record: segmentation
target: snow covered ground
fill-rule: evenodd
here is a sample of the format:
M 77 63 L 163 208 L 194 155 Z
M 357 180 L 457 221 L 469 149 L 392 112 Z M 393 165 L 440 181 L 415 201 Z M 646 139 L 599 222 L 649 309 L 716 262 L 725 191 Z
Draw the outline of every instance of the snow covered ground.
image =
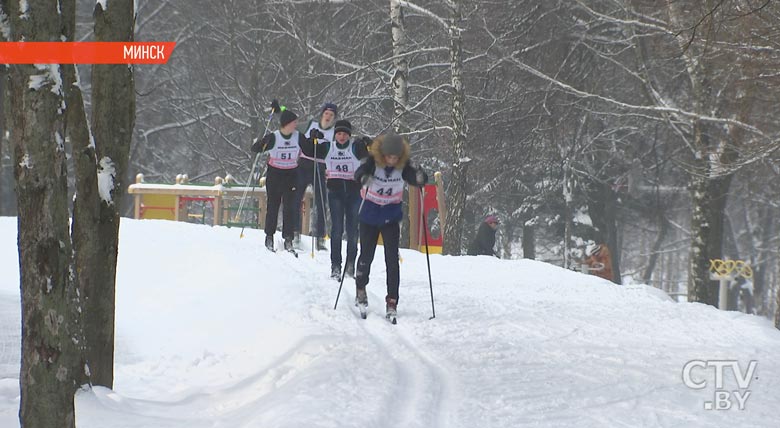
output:
M 402 284 L 397 327 L 383 320 L 385 268 L 379 251 L 369 287 L 369 319 L 360 321 L 353 305 L 354 282 L 347 279 L 337 311 L 332 309 L 339 284 L 328 278 L 329 258 L 326 252 L 295 258 L 285 253 L 270 254 L 262 246 L 263 232 L 249 231 L 239 240 L 239 230 L 159 221 L 122 220 L 117 295 L 116 389 L 98 389 L 76 397 L 78 427 L 110 427 L 443 427 L 778 427 L 780 333 L 765 319 L 694 304 L 674 303 L 660 291 L 644 286 L 618 286 L 539 262 L 502 260 L 486 257 L 431 257 L 437 317 L 432 321 L 425 255 L 402 250 Z M 15 218 L 0 219 L 0 427 L 17 427 L 19 351 L 19 292 Z M 692 380 L 710 382 L 701 390 L 690 389 L 683 381 L 683 367 L 692 360 L 739 360 L 742 372 L 753 359 L 757 370 L 741 393 L 750 392 L 745 410 L 705 410 L 705 402 L 713 401 L 715 370 L 694 366 Z M 726 372 L 723 390 L 740 390 L 732 373 Z

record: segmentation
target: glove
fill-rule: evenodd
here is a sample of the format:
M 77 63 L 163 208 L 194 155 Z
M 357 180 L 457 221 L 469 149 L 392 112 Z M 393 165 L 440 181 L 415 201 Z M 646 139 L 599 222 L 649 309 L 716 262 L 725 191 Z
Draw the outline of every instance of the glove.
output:
M 371 144 L 373 140 L 369 137 L 367 136 L 363 136 L 361 139 L 362 142 L 367 146 Z
M 427 183 L 427 174 L 422 170 L 424 169 L 420 168 L 416 171 L 416 175 L 415 177 L 418 185 L 422 186 L 423 185 Z
M 324 137 L 324 135 L 320 130 L 316 129 L 312 129 L 310 132 L 310 138 L 313 139 L 323 139 Z
M 276 113 L 281 111 L 281 108 L 277 99 L 273 99 L 271 103 L 271 108 L 273 113 Z
M 360 182 L 362 186 L 365 186 L 371 179 L 371 175 L 367 174 L 363 174 L 360 178 Z
M 251 151 L 256 153 L 265 151 L 265 150 L 271 142 L 272 137 L 273 139 L 273 134 L 266 134 L 261 140 L 255 139 L 251 148 Z

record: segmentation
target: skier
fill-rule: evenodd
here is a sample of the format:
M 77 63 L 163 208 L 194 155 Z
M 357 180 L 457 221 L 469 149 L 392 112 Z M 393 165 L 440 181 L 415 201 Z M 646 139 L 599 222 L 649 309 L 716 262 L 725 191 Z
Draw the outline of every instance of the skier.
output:
M 327 250 L 324 239 L 325 233 L 325 196 L 324 192 L 325 182 L 325 168 L 322 160 L 316 161 L 313 153 L 309 154 L 303 153 L 299 162 L 297 190 L 295 196 L 296 206 L 300 207 L 308 185 L 312 185 L 314 193 L 314 204 L 317 208 L 315 217 L 316 227 L 312 234 L 316 237 L 316 244 L 317 250 Z M 334 122 L 338 112 L 337 105 L 327 101 L 322 107 L 319 120 L 310 120 L 303 130 L 304 137 L 311 138 L 311 131 L 317 129 L 321 134 L 320 143 L 333 142 L 334 132 Z M 300 245 L 300 234 L 302 227 L 302 217 L 298 208 L 295 226 L 296 226 L 295 235 L 296 245 Z
M 467 253 L 469 255 L 486 255 L 498 257 L 494 251 L 494 247 L 496 239 L 495 237 L 496 231 L 500 222 L 496 215 L 488 215 L 479 227 L 476 236 L 469 246 Z
M 344 265 L 344 274 L 353 278 L 357 254 L 358 216 L 361 198 L 360 193 L 360 185 L 355 179 L 355 172 L 359 167 L 362 160 L 368 157 L 367 145 L 371 142 L 370 138 L 351 139 L 352 131 L 351 123 L 346 120 L 337 120 L 334 126 L 334 141 L 318 143 L 316 157 L 325 161 L 327 182 L 328 201 L 331 217 L 331 277 L 337 280 L 341 278 L 342 251 L 342 236 L 346 230 L 347 240 L 346 261 Z M 314 141 L 308 140 L 301 148 L 304 155 L 314 156 Z M 314 128 L 310 133 L 311 137 L 322 138 L 322 132 Z
M 294 203 L 297 180 L 298 161 L 301 143 L 306 142 L 306 137 L 297 131 L 297 115 L 289 110 L 284 110 L 280 117 L 280 129 L 266 135 L 260 140 L 255 140 L 251 148 L 252 152 L 269 152 L 268 167 L 266 181 L 267 210 L 265 225 L 265 245 L 269 250 L 274 251 L 274 240 L 273 236 L 276 230 L 280 204 L 283 205 L 283 219 L 282 234 L 284 241 L 284 249 L 294 253 L 293 244 L 295 212 L 299 206 Z
M 367 301 L 366 286 L 369 281 L 370 266 L 373 260 L 380 232 L 383 239 L 387 276 L 386 317 L 395 324 L 399 294 L 399 258 L 400 222 L 403 216 L 402 205 L 404 181 L 415 186 L 422 187 L 427 181 L 427 176 L 422 169 L 413 167 L 409 161 L 410 147 L 404 138 L 394 133 L 376 137 L 371 146 L 372 156 L 357 170 L 355 177 L 363 186 L 361 193 L 363 200 L 359 211 L 360 231 L 360 251 L 355 278 L 356 282 L 356 301 L 363 315 Z

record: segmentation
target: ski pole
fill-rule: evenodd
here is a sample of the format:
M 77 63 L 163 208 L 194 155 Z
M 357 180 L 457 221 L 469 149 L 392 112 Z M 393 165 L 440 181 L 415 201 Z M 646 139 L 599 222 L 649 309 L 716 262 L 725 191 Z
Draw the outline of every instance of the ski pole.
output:
M 247 183 L 252 182 L 251 188 L 247 188 L 245 183 L 245 188 L 241 199 L 237 213 L 234 219 L 237 223 L 240 219 L 240 216 L 244 206 L 247 195 L 250 189 L 253 191 L 255 187 L 254 176 L 255 169 L 259 161 L 261 155 L 265 149 L 266 145 L 264 144 L 263 149 L 256 154 Z M 266 123 L 263 134 L 261 138 L 266 136 L 270 123 L 273 118 L 274 113 L 278 110 L 280 111 L 285 109 L 278 106 L 278 101 L 274 99 L 271 104 L 271 112 Z M 243 225 L 240 234 L 240 238 L 244 238 L 244 233 L 245 225 Z
M 313 139 L 314 148 L 313 171 L 313 177 L 312 183 L 313 195 L 311 207 L 311 213 L 313 214 L 317 199 L 317 175 L 318 171 L 317 166 L 317 147 L 319 142 L 317 137 Z M 313 259 L 315 255 L 316 238 L 314 233 L 311 233 L 312 242 L 311 245 L 311 258 Z M 309 223 L 311 224 L 311 218 Z
M 334 310 L 336 310 L 340 294 L 342 288 L 345 275 L 346 271 L 346 269 L 343 270 L 341 280 L 337 295 L 335 304 L 334 306 Z M 367 191 L 372 178 L 369 178 L 366 183 L 363 187 L 364 192 L 368 192 Z M 363 206 L 364 201 L 365 203 L 365 198 L 362 199 L 358 212 L 358 217 L 362 210 Z M 357 264 L 357 259 L 356 257 L 355 263 Z
M 346 269 L 344 269 L 341 275 L 340 283 L 336 299 L 334 306 L 334 310 L 338 309 L 337 308 L 338 303 L 344 280 L 345 279 Z
M 420 193 L 420 204 L 421 218 L 424 230 L 426 257 L 430 291 L 431 299 L 432 313 L 432 317 L 428 318 L 431 320 L 435 318 L 435 311 L 433 290 L 432 283 L 430 261 L 429 253 L 428 236 L 428 230 L 425 218 L 424 207 L 424 194 L 425 190 L 422 186 Z

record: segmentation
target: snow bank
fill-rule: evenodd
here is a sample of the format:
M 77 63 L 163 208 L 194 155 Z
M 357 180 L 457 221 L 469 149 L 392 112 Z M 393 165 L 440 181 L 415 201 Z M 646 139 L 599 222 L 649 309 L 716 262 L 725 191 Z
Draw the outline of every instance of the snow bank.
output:
M 320 251 L 313 260 L 306 251 L 297 259 L 286 253 L 269 253 L 262 247 L 263 233 L 251 229 L 239 240 L 239 230 L 159 221 L 121 220 L 117 298 L 116 389 L 99 388 L 79 394 L 76 400 L 78 427 L 525 427 L 657 427 L 776 426 L 776 405 L 780 397 L 775 381 L 780 375 L 780 335 L 767 320 L 697 304 L 674 303 L 663 293 L 645 286 L 621 286 L 535 261 L 506 261 L 488 257 L 431 256 L 437 317 L 432 321 L 425 255 L 403 249 L 399 326 L 391 326 L 382 318 L 385 272 L 380 249 L 369 284 L 369 319 L 359 321 L 354 305 L 354 281 L 346 279 L 338 310 L 332 310 L 338 284 L 328 278 L 329 256 Z M 0 218 L 0 353 L 0 426 L 15 427 L 18 402 L 19 302 L 14 219 Z M 745 410 L 707 411 L 703 404 L 713 398 L 713 383 L 698 391 L 685 386 L 681 378 L 685 363 L 699 358 L 758 362 Z M 696 379 L 714 381 L 714 372 L 700 369 Z M 737 390 L 734 377 L 725 377 L 725 389 Z

